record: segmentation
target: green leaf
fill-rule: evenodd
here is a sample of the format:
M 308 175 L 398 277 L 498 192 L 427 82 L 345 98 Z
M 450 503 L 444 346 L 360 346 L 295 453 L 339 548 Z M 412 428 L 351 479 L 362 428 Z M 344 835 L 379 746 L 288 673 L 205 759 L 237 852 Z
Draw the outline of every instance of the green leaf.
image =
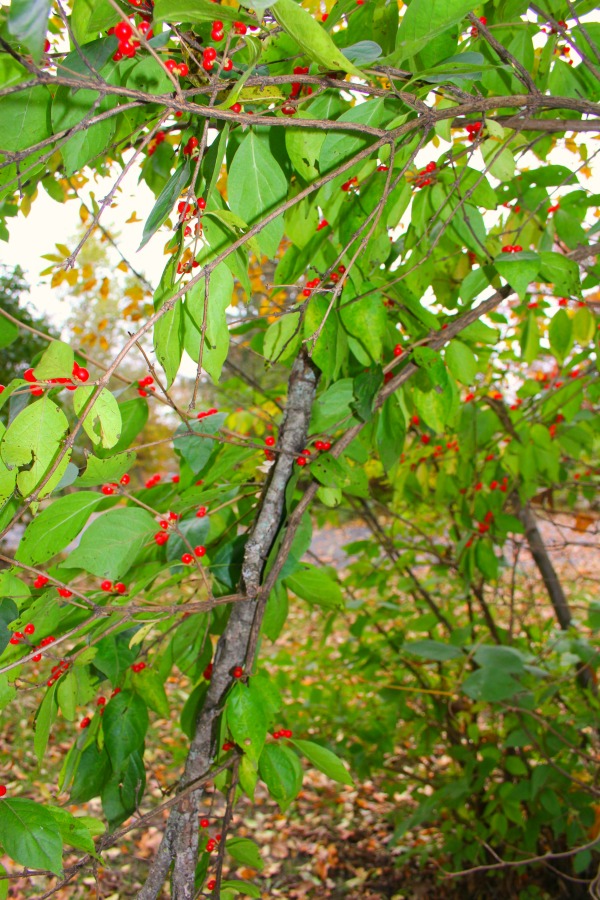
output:
M 575 338 L 580 345 L 585 346 L 593 339 L 596 329 L 596 325 L 594 317 L 590 310 L 586 307 L 579 307 L 576 312 L 572 322 L 573 326 L 573 333 Z
M 81 568 L 99 577 L 113 580 L 123 576 L 132 566 L 138 553 L 156 531 L 156 521 L 145 509 L 136 508 L 118 508 L 107 511 L 93 521 L 83 534 L 79 545 L 69 554 L 64 564 L 65 568 Z
M 201 23 L 214 21 L 215 17 L 214 5 L 208 0 L 156 0 L 153 12 L 153 22 L 167 21 L 176 23 L 181 22 Z M 218 11 L 220 20 L 227 22 L 242 21 L 253 25 L 254 19 L 242 11 L 231 7 L 224 7 Z
M 497 702 L 511 698 L 521 689 L 519 684 L 510 674 L 494 672 L 490 667 L 478 670 L 467 677 L 461 687 L 462 692 L 474 700 L 481 700 L 491 702 Z
M 135 751 L 126 758 L 120 772 L 114 773 L 104 786 L 101 799 L 104 812 L 108 820 L 110 828 L 114 829 L 132 814 L 140 806 L 145 787 L 146 775 L 141 752 Z
M 113 458 L 116 453 L 126 450 L 131 444 L 144 427 L 148 418 L 148 403 L 144 399 L 136 398 L 119 404 L 119 408 L 122 422 L 121 436 L 116 445 L 112 448 L 110 454 L 100 446 L 95 448 L 96 455 L 103 459 L 109 456 Z
M 301 339 L 301 318 L 299 312 L 293 311 L 279 318 L 268 327 L 264 337 L 263 350 L 265 358 L 271 361 L 284 361 L 297 352 Z
M 29 466 L 29 468 L 20 472 L 17 477 L 17 485 L 23 497 L 29 495 L 41 482 L 53 463 L 62 440 L 68 429 L 68 422 L 62 410 L 46 396 L 21 411 L 9 426 L 0 444 L 0 455 L 7 466 Z M 60 481 L 69 460 L 69 454 L 66 454 L 62 462 L 43 489 L 41 496 L 47 496 Z
M 346 133 L 337 130 L 328 133 L 322 147 L 319 162 L 321 175 L 337 167 L 345 161 L 350 159 L 362 150 L 376 141 L 376 137 L 355 132 Z M 358 104 L 345 112 L 338 118 L 337 122 L 349 122 L 368 126 L 374 128 L 379 128 L 391 118 L 391 112 L 385 105 L 383 99 L 377 99 Z
M 224 889 L 230 888 L 238 893 L 240 893 L 260 900 L 261 894 L 260 888 L 256 885 L 240 880 L 235 879 L 233 880 L 225 880 L 221 882 L 221 887 Z
M 37 380 L 43 381 L 52 378 L 66 377 L 70 378 L 72 374 L 74 359 L 74 352 L 71 346 L 61 341 L 51 341 L 40 361 L 35 367 L 34 372 Z
M 325 609 L 341 609 L 344 605 L 343 594 L 338 583 L 328 576 L 324 570 L 305 564 L 302 570 L 289 576 L 285 580 L 286 586 L 303 599 L 310 603 L 320 606 Z
M 143 748 L 144 740 L 149 724 L 147 707 L 143 700 L 136 694 L 130 691 L 122 691 L 107 704 L 103 718 L 103 730 L 106 750 L 108 754 L 115 774 L 120 772 L 127 758 L 136 751 L 140 752 Z
M 156 355 L 165 373 L 167 389 L 171 386 L 176 376 L 180 366 L 183 353 L 183 322 L 182 301 L 178 300 L 171 309 L 166 310 L 154 325 L 153 339 Z M 164 302 L 169 298 L 165 297 Z
M 555 293 L 570 296 L 579 296 L 581 292 L 579 269 L 577 263 L 556 252 L 540 252 L 541 263 L 540 272 L 540 279 L 554 286 Z
M 539 332 L 537 319 L 533 312 L 530 312 L 525 321 L 521 332 L 520 343 L 521 353 L 522 357 L 527 363 L 531 363 L 537 356 L 539 349 Z
M 251 130 L 242 141 L 234 157 L 229 170 L 228 181 L 228 196 L 231 209 L 251 226 L 262 220 L 266 214 L 277 208 L 286 199 L 288 188 L 287 180 L 279 164 L 270 151 L 268 143 Z M 260 231 L 258 239 L 261 250 L 272 259 L 276 255 L 284 230 L 283 218 L 279 216 Z M 284 0 L 292 4 L 293 0 Z
M 288 808 L 297 795 L 302 785 L 303 775 L 301 766 L 297 755 L 287 747 L 283 745 L 270 743 L 265 745 L 259 761 L 259 771 L 261 779 L 265 782 L 270 794 L 278 803 L 282 811 Z
M 132 466 L 136 459 L 136 453 L 132 451 L 126 451 L 104 459 L 93 456 L 87 457 L 85 471 L 77 480 L 77 487 L 85 487 L 98 485 L 106 483 L 117 483 L 120 479 Z M 122 430 L 121 440 L 124 435 Z M 120 407 L 122 413 L 124 407 Z
M 374 363 L 380 363 L 382 356 L 383 345 L 388 329 L 387 315 L 381 297 L 378 293 L 374 293 L 369 296 L 354 300 L 341 307 L 340 317 L 346 331 L 362 343 Z
M 5 96 L 0 104 L 0 132 L 2 136 L 2 150 L 7 151 L 17 151 L 26 149 L 50 136 L 49 121 L 49 113 L 51 101 L 51 95 L 46 87 L 37 86 L 27 90 Z
M 261 872 L 264 867 L 264 862 L 261 857 L 258 845 L 253 841 L 247 838 L 238 838 L 227 839 L 226 845 L 226 849 L 230 856 L 238 862 L 245 864 Z
M 34 749 L 39 766 L 42 763 L 48 742 L 51 727 L 56 718 L 58 710 L 56 700 L 56 684 L 47 690 L 38 709 L 35 717 L 34 730 Z
M 331 751 L 311 741 L 295 739 L 290 741 L 314 766 L 334 781 L 351 786 L 355 783 L 340 759 Z
M 95 845 L 91 833 L 85 821 L 89 821 L 88 817 L 76 817 L 66 809 L 57 807 L 49 806 L 48 810 L 54 818 L 58 827 L 63 843 L 70 845 L 70 846 L 88 853 L 95 854 Z
M 572 321 L 565 309 L 559 309 L 552 318 L 549 325 L 548 334 L 551 348 L 558 361 L 562 364 L 573 346 L 573 328 Z
M 258 761 L 265 743 L 267 732 L 267 720 L 261 694 L 253 690 L 251 681 L 249 685 L 238 683 L 234 684 L 228 697 L 226 710 L 228 727 L 234 739 L 240 748 L 253 760 Z
M 16 554 L 16 559 L 28 565 L 34 565 L 44 562 L 66 547 L 80 532 L 95 508 L 103 499 L 103 495 L 93 492 L 81 491 L 57 499 L 48 507 L 40 512 L 26 528 Z
M 335 382 L 324 393 L 320 394 L 313 408 L 310 431 L 312 433 L 325 431 L 337 423 L 343 418 L 351 413 L 351 407 L 354 397 L 353 379 L 346 378 Z
M 208 307 L 205 314 L 205 304 L 206 284 L 204 279 L 197 283 L 186 295 L 185 309 L 191 318 L 200 338 L 202 326 L 205 320 L 206 328 L 202 361 L 202 366 L 216 384 L 219 380 L 223 365 L 228 353 L 230 340 L 226 312 L 231 303 L 234 290 L 233 276 L 225 264 L 221 264 L 210 274 L 208 296 Z M 196 363 L 199 358 L 199 350 L 197 355 L 191 357 Z
M 283 29 L 298 45 L 309 58 L 327 70 L 338 70 L 363 78 L 363 73 L 347 59 L 333 41 L 332 37 L 313 16 L 310 12 L 291 0 L 277 0 L 270 8 L 271 13 L 277 22 Z
M 404 644 L 402 648 L 403 651 L 427 660 L 440 661 L 445 661 L 458 658 L 463 657 L 463 653 L 459 648 L 452 645 L 429 639 L 425 639 L 417 641 L 412 641 Z
M 176 450 L 185 460 L 195 474 L 199 474 L 207 463 L 217 445 L 216 439 L 199 437 L 195 434 L 184 434 L 189 431 L 207 434 L 217 434 L 225 419 L 224 414 L 214 414 L 199 420 L 190 420 L 186 426 L 181 426 L 177 429 L 173 443 Z
M 376 438 L 378 451 L 384 468 L 388 472 L 398 461 L 404 445 L 406 434 L 406 425 L 404 415 L 401 409 L 398 399 L 395 394 L 387 398 L 383 405 L 377 423 Z
M 488 139 L 482 143 L 481 150 L 484 160 L 492 176 L 503 182 L 509 181 L 513 179 L 515 172 L 515 161 L 512 152 L 506 147 L 501 150 L 501 145 L 497 140 Z
M 477 8 L 478 4 L 471 0 L 412 0 L 400 22 L 396 42 L 396 49 L 391 58 L 396 62 L 411 58 L 447 29 L 461 21 L 467 14 Z
M 472 350 L 465 344 L 457 339 L 453 339 L 447 346 L 445 352 L 445 361 L 454 377 L 464 385 L 469 385 L 473 384 L 478 370 L 476 358 Z
M 134 674 L 132 681 L 132 685 L 134 689 L 142 698 L 147 706 L 162 718 L 168 718 L 170 711 L 169 703 L 163 682 L 158 673 L 150 668 L 147 667 L 140 672 Z
M 473 657 L 476 663 L 482 667 L 488 667 L 495 672 L 506 674 L 520 674 L 524 672 L 524 659 L 522 654 L 514 648 L 509 647 L 486 645 L 482 645 L 475 650 Z
M 105 448 L 113 448 L 120 438 L 122 425 L 119 405 L 111 392 L 104 387 L 97 397 L 92 408 L 83 422 L 83 428 L 94 444 L 99 444 Z M 98 389 L 94 386 L 77 387 L 73 397 L 74 409 L 79 417 L 92 396 Z
M 319 175 L 318 162 L 321 149 L 326 137 L 325 129 L 293 128 L 285 128 L 285 135 L 286 148 L 293 165 L 296 170 L 305 181 L 309 182 L 316 179 Z M 298 109 L 295 118 L 314 118 L 314 114 L 308 110 Z
M 142 240 L 138 249 L 142 249 L 170 215 L 174 205 L 183 190 L 190 181 L 190 164 L 187 160 L 174 171 L 161 192 L 144 226 Z
M 84 803 L 100 795 L 105 784 L 110 776 L 110 762 L 105 749 L 101 751 L 94 740 L 83 750 L 75 775 L 71 792 L 71 800 L 75 803 Z
M 498 272 L 518 294 L 521 299 L 525 298 L 528 285 L 538 277 L 540 266 L 540 258 L 536 252 L 524 251 L 517 253 L 502 253 L 495 258 L 494 263 Z
M 0 801 L 0 841 L 6 853 L 14 860 L 22 865 L 32 868 L 47 869 L 59 876 L 62 872 L 62 841 L 57 829 L 55 820 L 51 812 L 35 801 L 19 798 L 9 799 L 5 798 Z
M 36 63 L 40 62 L 43 55 L 49 16 L 53 0 L 12 0 L 9 8 L 8 23 L 9 33 L 19 41 L 29 52 Z
M 19 337 L 19 329 L 16 324 L 4 318 L 0 318 L 0 349 L 3 349 L 13 343 Z

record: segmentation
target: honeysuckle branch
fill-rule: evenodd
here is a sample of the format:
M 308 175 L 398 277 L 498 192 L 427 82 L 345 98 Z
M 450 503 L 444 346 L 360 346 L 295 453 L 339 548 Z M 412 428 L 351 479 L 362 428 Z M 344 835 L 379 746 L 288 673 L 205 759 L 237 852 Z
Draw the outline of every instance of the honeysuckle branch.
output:
M 489 28 L 473 13 L 469 13 L 467 18 L 496 53 L 499 58 L 514 69 L 516 77 L 521 81 L 531 94 L 538 95 L 540 92 L 529 72 L 494 36 Z

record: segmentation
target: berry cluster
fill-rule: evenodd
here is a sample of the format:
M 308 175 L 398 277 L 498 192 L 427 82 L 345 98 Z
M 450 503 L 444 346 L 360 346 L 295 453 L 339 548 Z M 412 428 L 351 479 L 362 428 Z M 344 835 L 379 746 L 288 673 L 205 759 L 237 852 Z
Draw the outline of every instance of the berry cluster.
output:
M 152 488 L 158 484 L 161 480 L 161 475 L 157 473 L 149 478 L 145 483 L 145 488 Z
M 165 68 L 172 74 L 178 75 L 181 77 L 186 77 L 189 73 L 189 67 L 184 63 L 180 63 L 175 60 L 171 59 L 167 59 L 164 63 Z
M 479 32 L 479 28 L 475 25 L 471 27 L 470 32 L 471 36 L 476 37 L 478 36 Z M 479 18 L 479 22 L 484 25 L 487 25 L 487 18 L 484 16 L 480 17 Z
M 160 145 L 166 138 L 166 133 L 162 130 L 157 132 L 151 141 L 149 142 L 147 150 L 148 156 L 152 156 L 156 151 Z
M 137 662 L 139 663 L 134 663 L 130 668 L 134 673 L 138 673 L 142 671 L 146 668 L 146 663 L 144 662 Z
M 293 734 L 292 730 L 286 729 L 281 729 L 272 733 L 272 737 L 275 739 L 288 738 L 292 738 Z
M 142 379 L 138 379 L 138 394 L 143 397 L 148 396 L 148 391 L 154 392 L 156 389 L 154 384 L 154 380 L 152 376 L 148 375 Z
M 42 588 L 48 583 L 49 579 L 47 576 L 42 575 L 38 575 L 33 585 L 34 588 L 38 589 Z
M 218 409 L 216 408 L 210 408 L 209 410 L 201 412 L 197 414 L 197 419 L 203 419 L 210 416 L 218 413 Z
M 10 639 L 9 644 L 16 645 L 25 639 L 25 635 L 30 636 L 35 632 L 35 626 L 30 623 L 25 625 L 23 632 L 18 631 L 14 632 Z
M 122 20 L 108 30 L 108 35 L 113 34 L 118 40 L 118 48 L 113 56 L 113 60 L 117 62 L 125 58 L 131 59 L 135 57 L 137 51 L 140 46 L 140 40 L 132 39 L 133 35 L 133 27 L 129 22 Z M 150 20 L 143 18 L 137 26 L 137 31 L 148 40 L 153 36 Z
M 291 100 L 295 99 L 304 91 L 305 94 L 310 96 L 314 90 L 309 86 L 304 86 L 298 82 L 292 82 L 289 98 Z M 309 67 L 297 66 L 293 69 L 293 74 L 300 75 L 308 74 L 309 70 Z
M 319 221 L 319 222 L 316 229 L 318 231 L 322 230 L 327 227 L 329 226 L 329 222 L 325 219 L 323 219 Z
M 70 664 L 67 660 L 61 659 L 58 665 L 52 667 L 51 672 L 51 676 L 46 683 L 48 687 L 51 687 L 62 675 L 68 671 Z
M 430 176 L 437 168 L 437 164 L 431 160 L 424 169 L 417 173 L 415 180 L 415 187 L 422 188 L 431 184 L 432 180 Z
M 515 253 L 522 252 L 523 248 L 521 245 L 506 245 L 502 247 L 502 253 Z
M 192 156 L 197 149 L 199 143 L 197 137 L 191 136 L 187 142 L 183 150 L 183 154 L 188 156 Z
M 87 369 L 74 362 L 72 370 L 72 378 L 52 378 L 48 379 L 43 383 L 64 385 L 67 389 L 72 391 L 76 389 L 78 385 L 75 382 L 85 383 L 89 378 L 89 373 Z M 23 374 L 23 378 L 31 384 L 30 391 L 35 397 L 43 394 L 43 388 L 38 381 L 35 375 L 33 368 L 29 368 Z
M 319 277 L 312 280 L 307 282 L 306 283 L 306 287 L 302 291 L 302 295 L 307 298 L 311 296 L 314 288 L 318 286 L 320 282 Z
M 483 126 L 481 121 L 477 121 L 466 125 L 466 130 L 468 134 L 469 141 L 474 142 L 480 135 L 482 131 Z
M 358 179 L 355 175 L 352 178 L 345 182 L 341 186 L 341 191 L 348 192 L 354 189 L 358 188 Z
M 125 594 L 127 592 L 127 588 L 125 584 L 120 582 L 113 583 L 109 580 L 102 581 L 100 586 L 103 591 L 111 593 Z

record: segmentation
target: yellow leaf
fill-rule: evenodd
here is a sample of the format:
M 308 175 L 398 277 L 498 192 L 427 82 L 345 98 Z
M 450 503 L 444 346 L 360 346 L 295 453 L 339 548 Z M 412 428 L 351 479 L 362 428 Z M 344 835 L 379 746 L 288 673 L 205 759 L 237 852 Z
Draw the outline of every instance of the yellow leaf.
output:
M 75 325 L 71 327 L 73 328 L 72 329 L 75 334 L 82 334 L 83 330 L 80 326 Z
M 93 267 L 90 263 L 86 263 L 82 268 L 82 278 L 87 279 L 91 278 L 93 275 Z
M 134 211 L 131 215 L 126 221 L 126 223 L 133 223 L 142 221 L 143 220 L 137 217 L 137 213 Z
M 61 285 L 65 278 L 65 273 L 63 269 L 56 271 L 52 277 L 51 282 L 51 287 L 53 288 L 57 287 Z
M 78 280 L 78 273 L 76 269 L 71 269 L 66 274 L 66 280 L 70 286 L 75 286 Z
M 591 168 L 587 165 L 583 165 L 580 170 L 583 175 L 587 178 L 591 178 L 592 176 L 592 172 Z
M 129 297 L 133 302 L 137 303 L 143 299 L 144 295 L 143 291 L 139 285 L 135 285 L 125 290 L 125 296 Z
M 109 348 L 109 344 L 105 337 L 104 336 L 100 336 L 99 341 L 100 348 L 103 350 L 107 350 Z
M 127 272 L 128 270 L 128 266 L 126 262 L 122 261 L 118 264 L 117 268 L 123 272 Z
M 98 330 L 104 330 L 107 326 L 108 322 L 108 318 L 105 318 L 99 321 L 97 326 Z
M 66 245 L 57 243 L 55 245 L 61 255 L 61 259 L 67 258 L 70 254 L 70 252 Z
M 88 220 L 89 216 L 89 211 L 85 205 L 81 204 L 79 212 L 79 215 L 82 223 L 84 223 Z
M 82 285 L 82 291 L 90 291 L 97 283 L 97 279 L 95 278 L 91 278 Z
M 109 278 L 105 277 L 102 282 L 99 293 L 102 299 L 106 299 L 109 295 L 110 289 L 110 283 Z

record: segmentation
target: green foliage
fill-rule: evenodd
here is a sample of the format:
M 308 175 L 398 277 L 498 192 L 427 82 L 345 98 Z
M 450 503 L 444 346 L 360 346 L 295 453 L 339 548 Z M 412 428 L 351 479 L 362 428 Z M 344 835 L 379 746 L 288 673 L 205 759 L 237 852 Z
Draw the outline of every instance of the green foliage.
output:
M 103 322 L 59 336 L 18 304 L 25 288 L 18 270 L 1 278 L 0 538 L 11 535 L 0 575 L 0 709 L 19 711 L 21 698 L 35 698 L 33 752 L 45 778 L 71 738 L 58 778 L 61 805 L 40 804 L 35 785 L 16 780 L 0 793 L 0 849 L 19 865 L 61 876 L 64 847 L 98 861 L 137 810 L 170 810 L 166 869 L 174 862 L 174 886 L 188 851 L 185 893 L 203 892 L 217 841 L 202 833 L 197 854 L 178 842 L 197 830 L 196 813 L 207 782 L 232 805 L 241 792 L 253 801 L 259 780 L 282 811 L 289 809 L 303 785 L 302 760 L 342 787 L 373 778 L 393 799 L 407 782 L 392 817 L 393 843 L 401 857 L 438 854 L 439 868 L 484 868 L 492 856 L 513 863 L 557 852 L 566 879 L 594 877 L 597 793 L 588 767 L 597 754 L 598 613 L 586 584 L 568 584 L 536 523 L 536 509 L 570 516 L 579 535 L 597 518 L 599 422 L 597 208 L 588 131 L 598 115 L 597 24 L 553 1 L 552 18 L 567 23 L 573 54 L 558 29 L 517 0 L 479 6 L 464 0 L 328 4 L 326 16 L 290 0 L 222 6 L 199 0 L 160 0 L 122 18 L 136 27 L 131 45 L 112 34 L 120 14 L 111 3 L 74 0 L 66 24 L 44 0 L 14 0 L 5 12 L 0 67 L 0 238 L 7 240 L 13 215 L 27 215 L 41 188 L 61 203 L 110 174 L 115 190 L 79 210 L 93 232 L 107 205 L 119 207 L 121 178 L 134 172 L 156 200 L 128 223 L 166 264 L 155 290 L 132 269 L 123 292 L 115 287 Z M 60 243 L 47 271 L 65 300 L 111 293 L 95 267 Z M 228 813 L 216 866 L 264 867 L 257 844 L 232 832 Z M 145 783 L 158 751 L 156 720 L 173 721 L 172 764 Z M 66 809 L 99 799 L 110 834 L 96 844 L 104 825 Z M 356 527 L 355 539 L 319 560 L 319 534 L 329 540 Z M 258 886 L 225 878 L 222 897 L 259 896 Z

